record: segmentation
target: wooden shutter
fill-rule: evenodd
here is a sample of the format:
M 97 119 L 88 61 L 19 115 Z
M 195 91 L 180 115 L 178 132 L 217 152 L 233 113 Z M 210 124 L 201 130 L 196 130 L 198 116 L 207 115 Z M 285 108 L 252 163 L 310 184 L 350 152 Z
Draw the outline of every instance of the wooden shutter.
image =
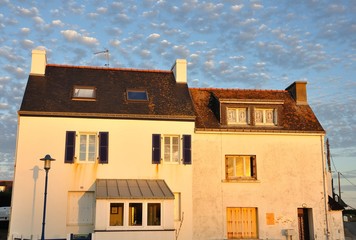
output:
M 161 158 L 161 138 L 160 134 L 152 134 L 152 164 L 160 164 Z
M 106 164 L 108 163 L 108 144 L 109 146 L 108 137 L 109 133 L 107 132 L 99 132 L 99 163 Z
M 251 156 L 250 159 L 251 173 L 251 177 L 257 179 L 257 175 L 256 160 L 256 156 Z
M 65 157 L 64 162 L 67 163 L 74 163 L 75 148 L 75 144 L 76 132 L 74 131 L 67 131 L 66 134 L 65 151 Z
M 257 230 L 257 209 L 255 208 L 239 208 L 241 207 L 232 208 L 228 207 L 230 208 L 227 208 L 227 236 L 229 239 L 232 238 L 239 238 L 237 239 L 246 238 L 256 238 L 258 237 Z
M 191 135 L 183 135 L 183 163 L 186 164 L 191 164 Z

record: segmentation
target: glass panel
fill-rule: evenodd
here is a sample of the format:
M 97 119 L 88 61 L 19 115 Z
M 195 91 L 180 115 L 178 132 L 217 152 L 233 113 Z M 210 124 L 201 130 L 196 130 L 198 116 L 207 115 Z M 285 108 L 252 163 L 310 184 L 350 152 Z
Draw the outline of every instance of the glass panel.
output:
M 123 226 L 123 220 L 124 204 L 122 203 L 111 203 L 110 206 L 110 226 Z
M 240 157 L 235 157 L 235 176 L 244 176 L 244 162 L 243 157 L 238 156 Z
M 251 165 L 250 156 L 244 156 L 244 176 L 249 177 L 251 177 Z
M 131 90 L 127 91 L 127 96 L 128 100 L 139 100 L 143 101 L 148 100 L 147 93 L 146 91 L 129 91 Z
M 148 203 L 147 208 L 148 206 L 147 213 L 147 225 L 150 226 L 157 226 L 161 225 L 161 204 L 159 203 Z
M 228 122 L 232 123 L 236 122 L 236 110 L 234 109 L 228 109 Z
M 174 220 L 179 221 L 181 220 L 181 194 L 179 193 L 174 193 Z
M 141 226 L 142 224 L 142 203 L 129 203 L 129 225 L 132 226 Z
M 233 177 L 235 176 L 234 171 L 234 157 L 227 157 L 227 167 L 226 172 L 227 170 L 227 176 L 229 177 Z
M 74 90 L 73 97 L 84 98 L 95 98 L 95 89 L 93 88 L 75 88 Z
M 179 138 L 177 137 L 172 137 L 172 161 L 175 162 L 179 162 Z
M 85 161 L 86 159 L 87 144 L 86 146 L 87 139 L 87 136 L 85 135 L 80 135 L 80 149 L 79 160 L 81 161 Z
M 95 161 L 96 151 L 95 152 L 96 148 L 96 135 L 89 135 L 89 139 L 88 154 L 88 161 Z
M 164 137 L 164 160 L 168 162 L 170 161 L 170 137 Z

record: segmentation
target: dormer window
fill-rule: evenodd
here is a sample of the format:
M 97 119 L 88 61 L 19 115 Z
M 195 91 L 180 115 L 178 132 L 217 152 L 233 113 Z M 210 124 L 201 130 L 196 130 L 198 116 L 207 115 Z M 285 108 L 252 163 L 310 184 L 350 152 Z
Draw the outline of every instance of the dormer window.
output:
M 277 109 L 272 109 L 274 108 L 268 109 L 256 108 L 254 112 L 255 112 L 255 124 L 258 125 L 277 125 Z
M 227 111 L 227 120 L 228 124 L 248 124 L 249 120 L 248 108 L 228 108 Z
M 143 90 L 127 90 L 127 100 L 136 101 L 147 101 L 148 99 L 147 91 Z
M 95 87 L 85 86 L 75 86 L 73 92 L 73 99 L 80 100 L 95 100 L 96 96 L 96 89 Z

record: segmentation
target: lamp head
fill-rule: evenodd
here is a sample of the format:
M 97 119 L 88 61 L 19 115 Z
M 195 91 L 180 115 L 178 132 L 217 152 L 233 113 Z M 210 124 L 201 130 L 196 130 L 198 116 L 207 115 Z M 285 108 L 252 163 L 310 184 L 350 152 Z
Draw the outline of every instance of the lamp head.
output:
M 45 170 L 49 170 L 51 166 L 51 161 L 55 161 L 55 159 L 53 159 L 48 153 L 45 157 L 40 159 L 42 161 L 44 161 L 44 168 Z

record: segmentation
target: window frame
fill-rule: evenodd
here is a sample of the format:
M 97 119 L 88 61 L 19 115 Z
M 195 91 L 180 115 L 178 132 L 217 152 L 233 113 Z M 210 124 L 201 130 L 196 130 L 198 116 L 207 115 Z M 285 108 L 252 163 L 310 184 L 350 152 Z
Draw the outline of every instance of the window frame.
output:
M 227 154 L 229 155 L 225 155 L 225 180 L 228 181 L 253 180 L 257 180 L 257 164 L 256 155 L 247 155 L 231 154 Z M 236 175 L 237 170 L 236 169 L 236 162 L 239 160 L 237 159 L 242 157 L 243 159 L 243 175 Z M 229 175 L 229 158 L 233 158 L 233 161 L 234 165 L 232 171 L 234 174 L 233 176 Z M 249 161 L 249 169 L 246 169 L 246 161 Z M 246 171 L 249 171 L 249 175 L 248 175 Z
M 182 152 L 181 136 L 180 135 L 168 134 L 164 134 L 166 135 L 162 135 L 163 141 L 161 142 L 162 144 L 162 150 L 163 152 L 161 156 L 163 157 L 162 162 L 168 164 L 179 164 L 181 160 Z M 178 151 L 177 149 L 178 154 L 177 161 L 175 161 L 173 160 L 174 154 L 173 149 L 174 145 L 173 140 L 175 138 L 177 139 Z M 165 143 L 166 138 L 168 138 L 170 139 L 169 148 L 169 160 L 166 160 L 166 141 Z
M 77 86 L 77 85 L 73 87 L 72 98 L 72 100 L 89 101 L 96 101 L 97 93 L 97 88 L 93 86 Z M 80 95 L 80 90 L 84 90 L 84 91 L 88 90 L 92 90 L 92 92 L 91 96 L 86 96 L 86 94 L 82 95 Z M 79 92 L 76 94 L 77 90 Z
M 98 160 L 99 144 L 98 137 L 98 133 L 94 132 L 80 132 L 78 133 L 78 137 L 79 143 L 76 145 L 78 146 L 77 151 L 77 163 L 83 163 L 81 164 L 87 163 L 91 164 L 96 162 L 97 158 Z M 85 154 L 86 156 L 84 160 L 81 160 L 81 152 L 82 154 L 81 147 L 82 145 L 81 140 L 81 136 L 94 136 L 95 141 L 94 146 L 94 158 L 93 160 L 89 160 L 88 156 L 89 154 L 89 150 L 88 152 L 89 146 L 89 138 L 87 138 L 86 143 L 86 150 Z
M 249 125 L 250 123 L 250 111 L 249 107 L 227 107 L 226 110 L 226 121 L 228 125 Z M 234 111 L 235 113 L 235 117 L 236 121 L 229 121 L 229 115 L 230 111 Z M 240 113 L 238 112 L 242 111 L 243 109 L 245 113 L 245 121 L 239 121 L 240 119 L 239 115 Z
M 254 113 L 255 125 L 258 126 L 276 126 L 278 125 L 277 112 L 277 108 L 263 108 L 257 107 L 254 109 Z M 256 115 L 258 111 L 262 111 L 262 122 L 257 122 L 256 119 L 257 119 Z M 272 122 L 267 122 L 267 111 L 272 111 Z
M 149 99 L 148 95 L 147 90 L 141 89 L 127 89 L 126 92 L 126 100 L 132 102 L 130 101 L 137 102 L 147 102 Z M 135 94 L 144 94 L 145 96 L 145 98 L 131 97 L 130 98 L 130 93 Z

